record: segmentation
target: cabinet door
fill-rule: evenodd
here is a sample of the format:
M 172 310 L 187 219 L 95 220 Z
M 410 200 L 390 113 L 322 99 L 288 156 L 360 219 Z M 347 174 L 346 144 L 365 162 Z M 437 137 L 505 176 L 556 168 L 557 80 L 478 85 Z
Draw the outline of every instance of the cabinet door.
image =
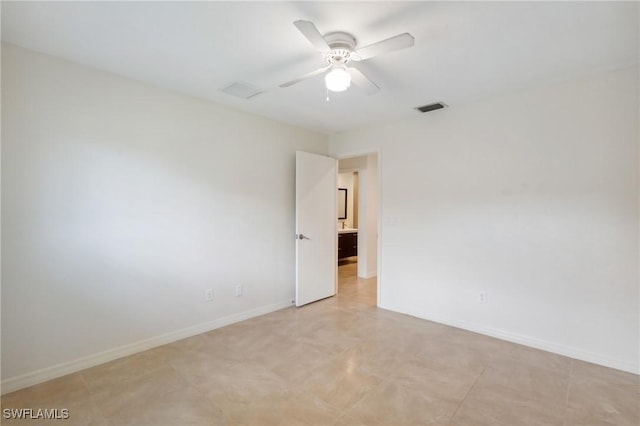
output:
M 344 255 L 345 251 L 346 253 L 345 248 L 346 248 L 345 243 L 345 236 L 348 234 L 338 234 L 338 259 L 341 259 L 347 256 Z
M 357 233 L 344 233 L 339 235 L 339 248 L 338 257 L 343 258 L 357 255 Z

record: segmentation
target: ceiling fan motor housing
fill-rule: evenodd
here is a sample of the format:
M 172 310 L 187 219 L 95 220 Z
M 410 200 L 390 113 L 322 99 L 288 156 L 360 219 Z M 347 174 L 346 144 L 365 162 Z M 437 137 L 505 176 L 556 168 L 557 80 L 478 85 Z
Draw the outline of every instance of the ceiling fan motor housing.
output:
M 339 63 L 346 64 L 349 60 L 353 51 L 354 51 L 356 44 L 355 38 L 350 34 L 343 32 L 332 32 L 323 36 L 332 51 L 325 54 L 325 59 L 330 63 Z

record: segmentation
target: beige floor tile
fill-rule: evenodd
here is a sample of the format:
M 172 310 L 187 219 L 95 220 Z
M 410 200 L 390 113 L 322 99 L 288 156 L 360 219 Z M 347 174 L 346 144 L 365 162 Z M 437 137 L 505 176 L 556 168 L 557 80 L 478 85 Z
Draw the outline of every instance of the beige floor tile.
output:
M 272 371 L 284 379 L 290 386 L 306 380 L 313 375 L 315 371 L 329 362 L 335 354 L 319 351 L 316 347 L 306 344 L 301 344 L 295 352 L 298 356 L 287 356 L 282 358 L 281 361 L 271 368 Z
M 184 377 L 191 376 L 209 376 L 222 373 L 237 363 L 237 361 L 198 350 L 184 351 L 181 356 L 166 363 Z
M 24 426 L 28 425 L 41 426 L 70 425 L 68 426 L 110 426 L 109 421 L 103 417 L 98 409 L 90 399 L 86 399 L 81 401 L 74 401 L 65 404 L 65 409 L 68 410 L 68 417 L 64 415 L 63 409 L 59 407 L 54 407 L 57 411 L 58 418 L 55 418 L 56 414 L 53 414 L 54 418 L 38 418 L 37 409 L 34 409 L 34 418 L 12 419 L 2 419 L 1 424 L 11 426 Z
M 95 389 L 121 383 L 132 378 L 145 376 L 156 371 L 166 369 L 167 365 L 164 359 L 158 355 L 158 351 L 146 351 L 141 353 L 119 359 L 94 367 L 84 370 L 80 374 L 88 386 Z
M 289 395 L 287 382 L 281 377 L 272 371 L 254 363 L 248 362 L 232 366 L 225 370 L 204 376 L 189 376 L 187 379 L 192 386 L 216 404 L 220 404 L 228 402 L 249 403 L 253 401 L 271 396 L 284 397 Z
M 221 410 L 230 425 L 263 426 L 272 426 L 315 425 L 322 426 L 335 424 L 343 414 L 320 399 L 301 394 L 287 397 L 269 397 L 247 403 L 233 403 L 220 405 Z
M 507 357 L 502 357 L 492 360 L 491 365 L 497 367 L 501 364 L 512 365 L 517 364 L 540 369 L 556 372 L 560 374 L 569 374 L 571 369 L 571 358 L 532 348 L 521 346 L 517 346 L 510 352 Z
M 330 405 L 343 411 L 357 402 L 374 387 L 381 383 L 382 379 L 359 368 L 358 364 L 348 357 L 337 356 L 332 360 L 315 370 L 311 376 L 302 382 L 290 384 L 293 392 L 301 392 L 321 399 Z
M 390 371 L 388 371 L 388 378 L 393 381 L 413 390 L 423 395 L 430 395 L 441 398 L 454 400 L 461 402 L 467 394 L 478 378 L 478 375 L 470 371 L 447 368 L 434 364 L 427 359 L 414 356 L 403 362 L 395 363 Z
M 637 384 L 630 384 L 616 383 L 612 381 L 605 381 L 600 378 L 595 379 L 573 378 L 569 387 L 565 426 L 609 425 L 630 426 L 640 425 L 640 397 Z
M 242 362 L 255 363 L 269 369 L 272 369 L 283 363 L 284 360 L 294 360 L 303 356 L 313 356 L 314 354 L 320 356 L 321 352 L 317 350 L 317 346 L 302 343 L 293 338 L 288 338 L 280 337 L 265 345 L 261 350 L 247 354 Z
M 83 401 L 89 398 L 86 383 L 83 379 L 81 373 L 75 373 L 8 394 L 2 396 L 1 408 L 56 408 L 56 406 L 67 404 L 72 401 Z
M 332 355 L 341 353 L 354 347 L 359 343 L 358 337 L 346 331 L 326 326 L 315 331 L 299 337 L 296 339 L 300 343 L 315 347 L 327 354 Z
M 539 368 L 539 366 L 548 367 L 548 362 L 555 367 L 555 362 L 537 360 L 530 365 L 524 360 L 544 355 L 540 354 L 533 355 L 523 348 L 524 354 L 515 355 L 512 351 L 507 356 L 496 359 L 487 367 L 465 399 L 453 418 L 453 424 L 506 425 L 562 425 L 564 420 L 565 406 L 569 384 L 569 371 Z
M 64 416 L 63 410 L 67 410 L 69 419 L 50 419 L 42 418 L 32 419 L 28 418 L 18 419 L 2 419 L 2 425 L 56 425 L 65 424 L 83 426 L 95 425 L 102 426 L 108 423 L 90 396 L 84 381 L 79 373 L 76 373 L 2 396 L 2 409 L 33 409 L 33 416 L 38 416 L 38 410 L 57 410 L 57 415 Z
M 569 372 L 558 373 L 553 371 L 531 367 L 520 362 L 505 361 L 490 365 L 478 379 L 477 384 L 478 390 L 485 386 L 493 388 L 500 387 L 511 391 L 524 397 L 531 402 L 559 412 L 564 409 L 569 385 Z
M 356 278 L 357 264 L 349 261 L 339 267 L 339 293 L 334 297 L 299 308 L 289 308 L 198 335 L 3 396 L 1 408 L 69 408 L 71 421 L 6 421 L 2 424 L 57 424 L 90 426 L 163 425 L 386 425 L 495 426 L 548 425 L 639 425 L 640 385 L 637 376 L 409 316 L 376 308 L 376 280 Z
M 492 360 L 497 354 L 497 352 L 483 349 L 481 348 L 475 349 L 471 346 L 456 344 L 435 338 L 421 349 L 416 355 L 429 360 L 436 365 L 449 368 L 453 368 L 471 373 L 478 374 L 482 373 Z
M 386 378 L 393 369 L 395 365 L 411 358 L 411 355 L 396 351 L 392 348 L 386 347 L 375 348 L 370 346 L 363 345 L 359 345 L 354 348 L 350 349 L 339 354 L 338 356 L 349 359 L 351 363 L 355 364 L 357 368 L 380 378 Z
M 606 383 L 611 383 L 634 386 L 640 391 L 640 376 L 626 372 L 578 360 L 572 360 L 572 366 L 571 373 L 572 377 L 579 379 L 599 380 Z
M 418 392 L 412 389 L 391 381 L 385 381 L 370 391 L 358 402 L 346 410 L 346 414 L 365 424 L 372 425 L 422 425 L 432 423 L 442 419 L 448 419 L 459 405 L 459 401 L 451 398 L 444 398 Z
M 250 330 L 244 328 L 236 328 L 234 332 L 224 331 L 225 334 L 213 334 L 210 339 L 209 348 L 200 350 L 218 358 L 224 358 L 238 362 L 251 358 L 254 354 L 262 352 L 271 347 L 277 346 L 280 341 L 284 341 L 284 337 L 272 333 L 268 330 L 261 328 Z
M 122 411 L 127 411 L 144 404 L 149 400 L 161 397 L 165 394 L 186 389 L 189 383 L 173 369 L 167 365 L 165 368 L 155 371 L 143 376 L 134 376 L 116 383 L 111 383 L 107 385 L 101 383 L 97 386 L 89 385 L 89 391 L 95 403 L 104 417 L 110 418 Z
M 595 424 L 606 425 L 636 426 L 640 424 L 640 376 L 621 371 L 577 360 L 572 360 L 571 377 L 568 395 L 565 426 L 571 426 L 575 425 L 588 426 Z
M 564 419 L 564 400 L 552 402 L 546 399 L 541 399 L 538 393 L 530 393 L 523 391 L 516 391 L 512 388 L 493 383 L 482 383 L 478 382 L 471 390 L 453 416 L 451 423 L 458 426 L 475 425 L 479 426 L 486 425 L 498 426 L 555 425 L 562 426 Z
M 129 426 L 195 426 L 226 425 L 227 421 L 220 409 L 213 404 L 209 399 L 193 388 L 188 387 L 147 399 L 139 404 L 131 405 L 124 408 L 108 418 L 112 425 Z
M 334 426 L 368 426 L 364 423 L 358 419 L 355 418 L 346 414 L 344 414 L 338 418 L 333 425 Z

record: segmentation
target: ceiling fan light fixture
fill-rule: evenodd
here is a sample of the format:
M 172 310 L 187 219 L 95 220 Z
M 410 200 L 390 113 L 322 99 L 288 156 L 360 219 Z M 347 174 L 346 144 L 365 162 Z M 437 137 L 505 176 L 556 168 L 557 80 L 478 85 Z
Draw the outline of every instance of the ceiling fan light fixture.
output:
M 407 33 L 400 34 L 363 47 L 358 46 L 356 39 L 351 34 L 341 31 L 322 34 L 311 21 L 298 20 L 293 23 L 301 33 L 321 55 L 327 65 L 314 71 L 308 73 L 280 85 L 280 87 L 289 87 L 302 81 L 324 74 L 328 101 L 328 92 L 342 92 L 347 90 L 350 86 L 351 81 L 367 95 L 376 93 L 381 89 L 356 67 L 346 68 L 346 64 L 351 61 L 363 61 L 385 53 L 407 48 L 414 45 L 414 37 Z
M 351 81 L 351 77 L 349 73 L 343 68 L 333 68 L 330 72 L 326 74 L 325 79 L 325 83 L 328 90 L 335 92 L 341 92 L 346 90 L 349 88 Z

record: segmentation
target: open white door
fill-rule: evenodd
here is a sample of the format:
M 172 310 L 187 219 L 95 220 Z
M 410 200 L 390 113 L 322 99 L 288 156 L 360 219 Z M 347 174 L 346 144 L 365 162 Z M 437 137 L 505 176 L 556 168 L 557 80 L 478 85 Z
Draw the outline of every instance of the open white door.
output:
M 337 262 L 337 218 L 336 214 L 337 182 L 337 160 L 325 156 L 297 151 L 296 156 L 296 283 L 295 302 L 298 307 L 336 294 Z

